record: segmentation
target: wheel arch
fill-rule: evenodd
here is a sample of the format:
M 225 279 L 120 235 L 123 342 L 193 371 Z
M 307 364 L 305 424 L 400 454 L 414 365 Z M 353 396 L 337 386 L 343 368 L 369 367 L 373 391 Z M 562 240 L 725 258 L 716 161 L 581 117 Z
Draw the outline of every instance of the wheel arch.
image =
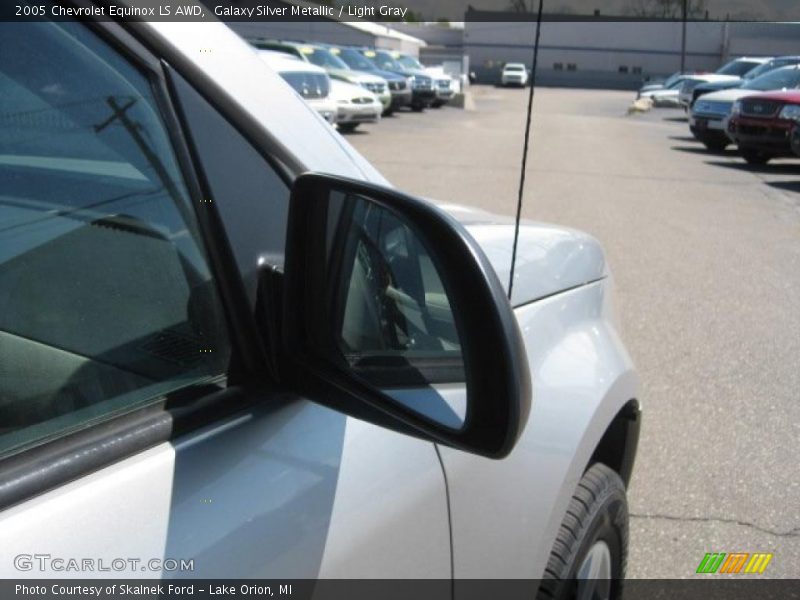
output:
M 623 405 L 609 424 L 595 448 L 589 461 L 585 466 L 584 472 L 596 463 L 603 463 L 617 473 L 628 488 L 630 481 L 637 451 L 641 422 L 641 410 L 638 400 L 633 398 Z

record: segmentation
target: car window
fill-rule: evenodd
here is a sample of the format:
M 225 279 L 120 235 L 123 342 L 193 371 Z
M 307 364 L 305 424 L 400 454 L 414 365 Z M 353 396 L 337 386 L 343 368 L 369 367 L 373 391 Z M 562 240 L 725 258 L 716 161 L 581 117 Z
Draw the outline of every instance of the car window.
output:
M 0 453 L 7 453 L 137 407 L 178 388 L 219 379 L 226 371 L 230 350 L 220 303 L 197 228 L 190 200 L 147 78 L 80 23 L 0 23 Z
M 376 69 L 376 66 L 356 50 L 348 48 L 335 48 L 330 51 L 337 54 L 350 68 L 356 70 L 371 71 Z
M 388 53 L 384 52 L 366 51 L 365 55 L 373 61 L 380 69 L 389 70 L 401 71 L 404 69 Z
M 766 91 L 797 87 L 800 82 L 800 70 L 796 67 L 785 67 L 780 69 L 769 72 L 743 85 L 742 89 L 751 89 L 761 91 Z
M 423 65 L 411 57 L 404 55 L 399 55 L 396 59 L 402 66 L 409 69 L 413 69 L 422 70 L 424 69 Z
M 742 76 L 756 67 L 761 63 L 757 62 L 736 60 L 738 61 L 733 61 L 724 66 L 717 71 L 718 74 L 738 76 Z
M 775 59 L 762 64 L 746 73 L 743 78 L 747 80 L 751 80 L 782 66 L 785 66 L 792 63 L 785 60 Z
M 324 49 L 311 47 L 305 47 L 300 49 L 302 51 L 311 63 L 324 68 L 331 68 L 347 70 L 349 69 L 348 65 L 339 58 L 330 52 Z

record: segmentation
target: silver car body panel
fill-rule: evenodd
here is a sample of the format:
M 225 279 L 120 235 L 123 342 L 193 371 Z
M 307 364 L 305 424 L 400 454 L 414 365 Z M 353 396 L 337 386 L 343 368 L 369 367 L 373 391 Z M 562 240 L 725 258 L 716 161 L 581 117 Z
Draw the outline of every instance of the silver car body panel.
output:
M 348 577 L 447 578 L 451 572 L 450 537 L 452 533 L 454 573 L 459 577 L 540 577 L 572 491 L 601 436 L 622 406 L 637 394 L 636 377 L 613 325 L 609 278 L 580 286 L 607 274 L 599 245 L 588 236 L 564 229 L 530 224 L 522 231 L 515 296 L 523 305 L 516 310 L 527 347 L 534 384 L 533 410 L 520 442 L 508 458 L 497 462 L 442 447 L 443 471 L 434 444 L 386 430 L 304 400 L 263 402 L 252 410 L 114 464 L 0 513 L 0 574 L 4 577 L 123 576 L 266 577 Z M 231 31 L 220 23 L 139 23 L 134 29 L 151 46 L 167 53 L 176 69 L 202 79 L 220 105 L 250 114 L 254 123 L 251 135 L 293 173 L 319 171 L 386 184 L 382 175 L 314 112 Z M 18 571 L 13 558 L 22 553 L 109 560 L 118 557 L 195 559 L 193 572 L 66 573 L 62 571 Z M 474 236 L 480 240 L 501 275 L 510 259 L 511 226 L 455 207 L 448 208 L 461 216 Z M 444 471 L 449 484 L 452 531 L 449 526 Z

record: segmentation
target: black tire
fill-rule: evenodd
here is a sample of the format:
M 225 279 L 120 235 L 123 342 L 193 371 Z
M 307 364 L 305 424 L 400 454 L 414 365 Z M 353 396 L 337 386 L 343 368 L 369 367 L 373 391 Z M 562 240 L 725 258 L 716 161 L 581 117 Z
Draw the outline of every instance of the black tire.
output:
M 383 116 L 387 117 L 392 115 L 395 111 L 395 109 L 393 108 L 388 108 L 383 111 L 382 116 Z
M 340 132 L 345 133 L 350 133 L 354 131 L 358 127 L 359 123 L 341 123 L 337 125 Z
M 755 165 L 764 165 L 768 163 L 772 156 L 758 149 L 745 147 L 745 148 L 740 147 L 739 150 L 741 155 L 748 164 Z
M 622 599 L 622 585 L 626 567 L 629 523 L 628 508 L 625 486 L 618 474 L 604 464 L 596 463 L 589 468 L 581 479 L 569 504 L 566 515 L 561 525 L 538 591 L 537 600 L 574 600 L 577 596 L 579 583 L 577 579 L 578 571 L 591 548 L 599 542 L 604 542 L 609 552 L 611 576 L 605 590 L 600 582 L 600 594 L 591 597 L 612 600 Z
M 411 109 L 415 112 L 423 112 L 426 108 L 424 104 L 412 104 Z
M 795 126 L 790 136 L 791 145 L 792 151 L 796 154 L 794 155 L 800 156 L 800 127 Z

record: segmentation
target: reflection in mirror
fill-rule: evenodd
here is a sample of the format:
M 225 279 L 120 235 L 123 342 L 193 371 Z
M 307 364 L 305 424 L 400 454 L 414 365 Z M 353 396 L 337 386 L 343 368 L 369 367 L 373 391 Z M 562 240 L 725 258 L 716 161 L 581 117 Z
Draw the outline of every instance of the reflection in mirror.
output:
M 464 369 L 457 326 L 445 286 L 434 259 L 427 250 L 421 236 L 399 216 L 379 203 L 360 196 L 332 193 L 328 205 L 326 279 L 328 283 L 329 324 L 333 325 L 334 342 L 341 357 L 359 377 L 406 407 L 443 425 L 457 429 L 463 424 L 466 403 Z

